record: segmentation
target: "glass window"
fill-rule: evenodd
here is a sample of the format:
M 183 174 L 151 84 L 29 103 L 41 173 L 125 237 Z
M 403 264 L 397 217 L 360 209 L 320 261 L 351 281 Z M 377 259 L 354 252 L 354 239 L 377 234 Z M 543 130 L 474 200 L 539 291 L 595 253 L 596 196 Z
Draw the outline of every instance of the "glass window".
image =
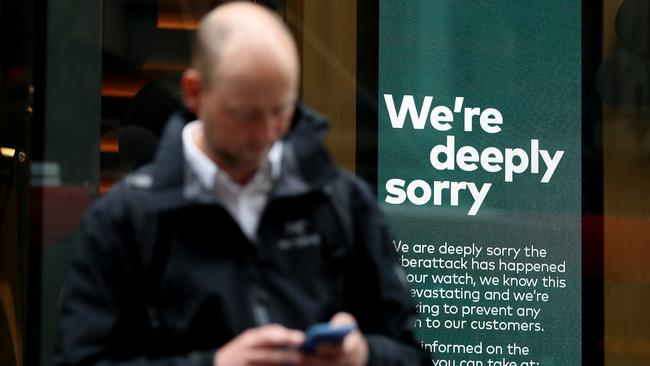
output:
M 561 227 L 572 226 L 571 251 L 553 246 L 556 263 L 571 256 L 571 293 L 543 316 L 545 324 L 556 329 L 574 321 L 577 326 L 557 336 L 558 343 L 530 349 L 539 365 L 556 364 L 544 352 L 566 351 L 585 365 L 624 366 L 650 363 L 650 268 L 645 263 L 650 256 L 650 118 L 649 5 L 642 0 L 568 1 L 557 4 L 501 0 L 486 4 L 475 2 L 372 0 L 256 0 L 277 12 L 293 32 L 301 57 L 300 99 L 329 118 L 331 124 L 325 142 L 332 157 L 342 166 L 364 178 L 373 187 L 394 228 L 396 242 L 412 233 L 420 243 L 436 243 L 448 234 L 458 239 L 481 235 L 494 241 L 511 236 L 566 240 Z M 183 106 L 179 85 L 180 74 L 190 65 L 192 40 L 201 16 L 226 0 L 124 0 L 0 1 L 0 365 L 50 364 L 55 340 L 56 314 L 78 228 L 87 207 L 127 174 L 151 159 L 168 117 Z M 447 135 L 454 135 L 457 146 L 480 147 L 478 156 L 485 147 L 530 147 L 533 139 L 552 145 L 546 153 L 562 150 L 555 181 L 541 184 L 530 166 L 510 184 L 489 171 L 474 171 L 432 165 L 432 146 L 448 146 Z M 512 332 L 484 333 L 480 330 L 448 329 L 419 332 L 424 344 L 461 334 L 463 339 L 510 341 L 519 337 L 535 344 L 535 335 Z M 492 184 L 472 218 L 469 182 Z M 473 131 L 464 130 L 463 109 L 454 104 L 477 109 Z M 431 284 L 419 286 L 414 275 L 435 273 L 405 266 L 415 289 L 435 288 Z M 467 150 L 457 158 L 472 164 L 473 153 Z M 455 202 L 450 182 L 465 183 L 464 191 L 458 186 Z M 387 179 L 398 177 L 405 182 L 390 186 Z M 392 208 L 388 200 L 411 200 Z M 506 221 L 505 230 L 487 230 Z M 434 274 L 455 274 L 452 269 Z M 423 129 L 412 126 L 421 119 Z M 421 304 L 443 305 L 437 300 Z M 559 209 L 550 202 L 565 204 Z

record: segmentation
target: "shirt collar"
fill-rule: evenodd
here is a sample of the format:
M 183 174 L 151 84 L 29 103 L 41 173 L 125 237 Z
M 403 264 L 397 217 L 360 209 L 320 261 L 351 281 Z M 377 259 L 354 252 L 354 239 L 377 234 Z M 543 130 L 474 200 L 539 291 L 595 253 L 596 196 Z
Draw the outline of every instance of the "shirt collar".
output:
M 203 188 L 209 191 L 213 190 L 215 186 L 215 181 L 218 174 L 223 174 L 226 181 L 232 181 L 226 172 L 222 170 L 206 155 L 198 147 L 194 141 L 193 136 L 199 129 L 203 128 L 203 124 L 201 120 L 196 120 L 185 125 L 182 131 L 183 152 L 185 161 L 192 175 L 199 181 Z M 267 155 L 267 157 L 258 171 L 249 183 L 254 182 L 260 182 L 260 180 L 269 180 L 274 181 L 279 177 L 281 170 L 283 144 L 281 140 L 277 140 L 272 146 Z M 270 171 L 270 176 L 264 173 Z

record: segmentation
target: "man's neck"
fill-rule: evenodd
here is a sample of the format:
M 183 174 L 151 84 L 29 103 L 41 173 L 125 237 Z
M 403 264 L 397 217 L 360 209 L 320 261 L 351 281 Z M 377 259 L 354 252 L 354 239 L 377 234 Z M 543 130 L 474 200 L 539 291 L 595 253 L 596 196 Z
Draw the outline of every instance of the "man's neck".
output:
M 192 142 L 212 161 L 216 164 L 218 168 L 225 172 L 232 181 L 241 186 L 244 186 L 252 179 L 256 172 L 256 170 L 244 170 L 229 163 L 211 150 L 206 143 L 204 134 L 202 128 L 198 128 L 193 131 L 191 138 Z

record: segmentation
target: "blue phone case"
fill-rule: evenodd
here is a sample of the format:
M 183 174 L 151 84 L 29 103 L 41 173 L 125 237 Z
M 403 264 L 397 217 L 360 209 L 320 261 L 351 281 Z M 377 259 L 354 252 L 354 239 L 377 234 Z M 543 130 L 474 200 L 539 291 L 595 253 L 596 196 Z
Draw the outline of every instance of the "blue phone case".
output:
M 340 344 L 345 336 L 356 329 L 355 325 L 334 326 L 328 323 L 321 323 L 311 326 L 306 332 L 306 336 L 305 341 L 300 348 L 300 351 L 305 352 L 313 352 L 318 345 L 325 344 L 329 344 L 333 345 Z

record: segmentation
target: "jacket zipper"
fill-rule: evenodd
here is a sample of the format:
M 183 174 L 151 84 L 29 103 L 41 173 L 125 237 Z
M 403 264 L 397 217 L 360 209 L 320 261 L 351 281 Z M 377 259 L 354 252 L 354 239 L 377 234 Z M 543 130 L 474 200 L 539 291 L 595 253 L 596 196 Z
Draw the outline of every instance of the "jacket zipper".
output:
M 252 309 L 255 321 L 257 325 L 262 325 L 270 323 L 270 319 L 268 309 L 269 294 L 263 289 L 256 285 L 253 289 L 253 307 Z

